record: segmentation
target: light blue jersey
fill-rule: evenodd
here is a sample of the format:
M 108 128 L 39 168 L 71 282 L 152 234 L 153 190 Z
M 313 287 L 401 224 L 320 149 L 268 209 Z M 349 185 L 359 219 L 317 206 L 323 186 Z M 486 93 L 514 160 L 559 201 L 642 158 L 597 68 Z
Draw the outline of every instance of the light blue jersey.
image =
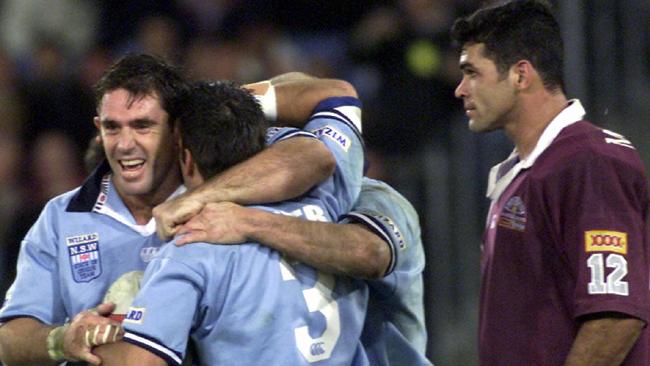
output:
M 124 321 L 126 341 L 155 353 L 172 365 L 180 365 L 190 336 L 194 342 L 202 365 L 369 365 L 360 340 L 367 306 L 367 287 L 365 282 L 320 273 L 305 265 L 284 260 L 277 251 L 254 243 L 240 245 L 193 244 L 181 247 L 166 245 L 146 269 L 142 287 Z M 317 221 L 334 221 L 354 204 L 361 187 L 363 151 L 355 122 L 359 120 L 358 100 L 351 98 L 333 98 L 321 103 L 306 127 L 327 144 L 337 159 L 337 169 L 333 176 L 298 199 L 256 208 Z
M 153 219 L 146 225 L 138 225 L 111 183 L 110 168 L 107 162 L 103 162 L 88 178 L 81 187 L 54 198 L 47 204 L 36 222 L 23 240 L 17 264 L 17 277 L 7 293 L 4 304 L 0 312 L 0 323 L 19 317 L 33 317 L 46 324 L 61 324 L 80 312 L 99 305 L 108 289 L 122 274 L 133 271 L 144 271 L 147 264 L 162 245 L 155 232 L 155 223 Z M 297 136 L 316 138 L 313 134 L 293 128 L 270 129 L 267 138 L 267 145 Z M 186 190 L 181 185 L 172 197 Z
M 386 240 L 391 249 L 392 258 L 388 274 L 382 279 L 368 282 L 370 289 L 370 299 L 366 323 L 362 338 L 371 365 L 406 365 L 413 366 L 430 364 L 425 355 L 427 337 L 424 318 L 422 272 L 424 268 L 425 260 L 421 239 L 418 215 L 413 207 L 402 195 L 385 183 L 364 177 L 361 194 L 355 206 L 344 222 L 350 221 L 364 224 Z
M 45 207 L 40 216 L 23 240 L 17 264 L 17 276 L 6 296 L 5 303 L 0 312 L 0 322 L 19 317 L 33 317 L 46 324 L 60 324 L 82 311 L 100 304 L 109 286 L 124 273 L 132 271 L 143 271 L 147 263 L 163 243 L 156 237 L 154 221 L 146 225 L 137 225 L 111 183 L 108 164 L 102 164 L 86 181 L 83 186 L 52 199 Z

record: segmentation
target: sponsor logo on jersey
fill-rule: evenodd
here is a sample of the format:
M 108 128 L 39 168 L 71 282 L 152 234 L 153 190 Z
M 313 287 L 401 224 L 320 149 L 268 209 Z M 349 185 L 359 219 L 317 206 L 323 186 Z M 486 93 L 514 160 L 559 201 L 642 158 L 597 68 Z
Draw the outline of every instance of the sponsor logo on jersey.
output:
M 522 232 L 525 230 L 527 220 L 526 209 L 522 199 L 518 196 L 510 197 L 504 206 L 498 219 L 498 225 L 505 228 Z
M 66 242 L 73 278 L 77 282 L 88 282 L 100 276 L 102 272 L 99 245 L 99 235 L 96 233 L 90 233 L 66 238 Z
M 627 254 L 627 233 L 623 232 L 603 230 L 591 230 L 589 231 L 585 231 L 585 246 L 586 252 L 602 252 L 600 251 L 613 252 L 623 254 Z
M 349 137 L 339 131 L 331 126 L 325 126 L 318 129 L 312 131 L 317 137 L 326 136 L 338 144 L 347 152 L 352 143 Z
M 404 237 L 399 229 L 395 223 L 390 218 L 383 215 L 377 215 L 376 217 L 383 222 L 387 227 L 391 229 L 392 232 L 394 237 L 397 241 L 398 246 L 400 250 L 404 250 L 407 246 Z
M 310 352 L 312 356 L 317 356 L 321 355 L 325 353 L 324 346 L 324 342 L 314 342 L 310 347 Z
M 147 263 L 150 262 L 157 253 L 159 249 L 159 247 L 145 247 L 140 250 L 140 256 L 143 262 Z
M 146 309 L 147 308 L 142 308 L 130 307 L 126 315 L 125 314 L 124 322 L 132 323 L 137 324 L 142 324 L 144 317 Z

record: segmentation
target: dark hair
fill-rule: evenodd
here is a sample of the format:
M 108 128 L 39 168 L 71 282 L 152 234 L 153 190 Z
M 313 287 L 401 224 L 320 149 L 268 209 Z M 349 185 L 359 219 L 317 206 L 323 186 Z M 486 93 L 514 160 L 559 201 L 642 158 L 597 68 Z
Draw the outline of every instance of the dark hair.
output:
M 170 124 L 179 116 L 179 98 L 186 92 L 188 85 L 180 69 L 155 56 L 144 54 L 134 54 L 125 56 L 112 65 L 104 74 L 95 87 L 95 94 L 96 104 L 98 108 L 104 95 L 109 92 L 122 88 L 128 91 L 132 95 L 132 100 L 149 95 L 155 95 L 159 97 L 162 108 L 168 113 Z
M 207 179 L 242 161 L 247 159 L 263 149 L 265 145 L 267 123 L 259 105 L 250 93 L 232 82 L 201 82 L 194 84 L 184 98 L 183 107 L 179 121 L 180 132 L 183 146 L 190 150 L 203 177 Z
M 456 20 L 452 28 L 452 36 L 462 47 L 467 44 L 484 43 L 484 55 L 494 61 L 500 73 L 504 74 L 512 65 L 523 59 L 530 61 L 540 75 L 546 89 L 553 91 L 564 88 L 562 69 L 563 44 L 558 23 L 553 15 L 549 4 L 543 0 L 514 0 L 501 5 L 492 6 L 480 9 L 470 16 Z

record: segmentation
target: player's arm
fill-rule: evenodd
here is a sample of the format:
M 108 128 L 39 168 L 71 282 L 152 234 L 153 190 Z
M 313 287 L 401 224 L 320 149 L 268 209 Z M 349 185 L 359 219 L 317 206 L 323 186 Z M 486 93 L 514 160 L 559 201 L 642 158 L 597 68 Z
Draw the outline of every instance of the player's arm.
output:
M 55 365 L 64 360 L 75 361 L 85 361 L 93 365 L 98 365 L 102 362 L 98 357 L 91 353 L 91 346 L 111 342 L 120 338 L 122 334 L 121 328 L 118 323 L 106 317 L 114 308 L 114 304 L 103 304 L 93 311 L 85 311 L 77 315 L 71 323 L 59 326 L 49 326 L 33 318 L 23 317 L 12 319 L 0 327 L 0 359 L 7 366 L 32 365 Z
M 565 363 L 566 366 L 601 366 L 620 365 L 624 360 L 626 356 L 635 343 L 645 325 L 644 321 L 634 318 L 606 317 L 585 321 L 581 326 Z
M 121 341 L 116 343 L 108 344 L 98 347 L 94 351 L 102 360 L 102 366 L 166 366 L 167 362 L 153 353 L 143 348 Z
M 257 242 L 270 247 L 288 256 L 328 273 L 342 274 L 354 277 L 372 279 L 380 278 L 385 274 L 391 260 L 390 248 L 383 239 L 363 225 L 357 224 L 339 224 L 309 221 L 293 217 L 276 214 L 253 208 L 249 208 L 226 202 L 209 204 L 196 216 L 186 223 L 180 231 L 183 235 L 176 240 L 178 244 L 194 242 L 209 242 L 227 244 L 236 244 L 246 242 Z
M 333 173 L 336 163 L 332 154 L 325 145 L 315 139 L 296 137 L 276 143 L 250 159 L 229 169 L 207 181 L 204 185 L 156 207 L 153 211 L 159 236 L 166 239 L 176 234 L 176 228 L 201 210 L 207 202 L 218 202 L 229 201 L 243 204 L 275 202 L 300 196 Z M 270 105 L 277 109 L 277 113 L 283 124 L 303 127 L 315 107 L 324 99 L 334 96 L 349 96 L 356 97 L 356 91 L 349 83 L 338 80 L 313 78 L 297 72 L 281 78 L 277 86 L 274 81 L 245 86 L 257 93 L 263 94 L 273 90 L 273 97 L 270 102 L 263 102 L 267 116 Z

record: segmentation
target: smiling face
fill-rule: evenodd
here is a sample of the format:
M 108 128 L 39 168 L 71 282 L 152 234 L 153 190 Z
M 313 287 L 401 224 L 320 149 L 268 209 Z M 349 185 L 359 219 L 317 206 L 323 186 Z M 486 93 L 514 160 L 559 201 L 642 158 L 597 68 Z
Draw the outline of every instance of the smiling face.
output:
M 463 100 L 464 108 L 469 119 L 469 129 L 474 132 L 486 132 L 502 128 L 509 122 L 509 117 L 516 105 L 516 92 L 511 80 L 513 75 L 509 72 L 505 75 L 501 74 L 492 60 L 484 56 L 484 45 L 479 43 L 466 45 L 461 52 L 460 61 L 460 67 L 463 74 L 463 78 L 455 90 L 456 97 Z
M 161 106 L 159 98 L 155 95 L 134 96 L 124 89 L 116 89 L 105 94 L 101 100 L 98 116 L 94 119 L 100 134 L 106 156 L 113 173 L 113 181 L 117 190 L 125 201 L 142 200 L 149 204 L 157 204 L 173 192 L 180 183 L 180 179 L 177 158 L 177 150 L 167 112 Z

